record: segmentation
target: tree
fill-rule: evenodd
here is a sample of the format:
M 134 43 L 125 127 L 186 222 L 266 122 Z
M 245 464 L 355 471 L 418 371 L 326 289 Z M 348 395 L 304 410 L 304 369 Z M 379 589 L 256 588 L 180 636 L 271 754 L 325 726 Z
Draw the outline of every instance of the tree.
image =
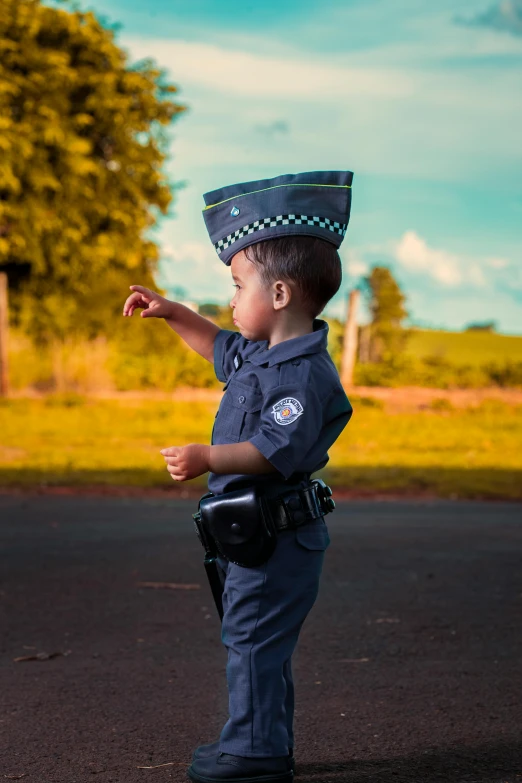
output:
M 166 83 L 164 73 L 149 59 L 130 66 L 125 53 L 115 43 L 113 30 L 105 28 L 92 12 L 71 11 L 44 6 L 39 0 L 0 0 L 0 270 L 8 273 L 14 322 L 42 341 L 72 333 L 93 337 L 107 329 L 107 321 L 119 316 L 130 281 L 153 287 L 159 252 L 150 235 L 160 215 L 168 213 L 172 187 L 161 170 L 168 149 L 165 127 L 185 108 L 169 99 L 177 88 Z
M 408 335 L 407 331 L 403 328 L 402 323 L 408 314 L 404 306 L 405 297 L 401 290 L 392 273 L 387 267 L 375 266 L 363 281 L 364 288 L 372 318 L 370 328 L 370 360 L 374 362 L 383 361 L 392 361 L 404 347 Z
M 213 318 L 217 318 L 220 314 L 222 309 L 221 305 L 213 303 L 202 303 L 199 308 L 199 314 L 205 317 Z
M 495 321 L 485 321 L 483 322 L 474 322 L 469 324 L 465 327 L 465 331 L 469 331 L 490 332 L 492 333 L 496 331 L 497 326 Z

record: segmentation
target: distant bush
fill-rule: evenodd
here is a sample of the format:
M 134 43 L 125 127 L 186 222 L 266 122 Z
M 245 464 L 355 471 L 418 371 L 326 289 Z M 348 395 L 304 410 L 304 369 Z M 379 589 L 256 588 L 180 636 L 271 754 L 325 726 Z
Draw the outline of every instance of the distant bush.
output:
M 507 361 L 502 364 L 500 363 L 487 363 L 484 368 L 493 382 L 500 387 L 522 387 L 522 362 L 511 361 Z
M 471 323 L 466 327 L 466 331 L 477 331 L 496 332 L 496 321 L 487 321 L 485 322 L 481 322 Z
M 406 355 L 381 363 L 358 364 L 355 369 L 355 384 L 365 386 L 386 386 L 390 387 L 415 386 L 446 389 L 459 388 L 483 388 L 487 387 L 522 388 L 522 362 L 506 361 L 502 363 L 489 363 L 482 365 L 460 364 L 450 362 L 439 356 L 429 356 L 423 359 L 419 359 Z
M 433 411 L 442 413 L 447 412 L 451 412 L 455 410 L 454 406 L 452 405 L 451 401 L 445 398 L 435 398 L 431 403 L 430 407 Z
M 383 401 L 373 397 L 362 396 L 351 394 L 349 396 L 350 401 L 354 408 L 359 407 L 372 408 L 378 410 L 384 409 L 384 403 Z
M 355 385 L 368 386 L 372 387 L 377 386 L 381 386 L 392 387 L 401 385 L 398 369 L 395 362 L 389 361 L 390 362 L 372 363 L 368 363 L 356 365 L 354 373 L 354 381 Z
M 502 400 L 491 398 L 487 398 L 482 400 L 479 405 L 471 407 L 468 410 L 473 413 L 484 415 L 498 416 L 503 415 L 512 415 L 517 413 L 520 406 L 513 405 Z
M 181 386 L 219 389 L 222 385 L 216 378 L 213 365 L 194 352 L 165 324 L 135 317 L 119 322 L 107 338 L 97 338 L 91 341 L 78 339 L 52 343 L 48 346 L 35 347 L 27 336 L 14 329 L 10 329 L 8 365 L 11 389 L 33 388 L 43 392 L 89 394 L 100 390 L 117 391 L 155 389 L 169 392 Z M 444 389 L 500 387 L 507 388 L 522 388 L 522 361 L 514 359 L 476 364 L 452 362 L 439 355 L 419 357 L 403 353 L 378 363 L 357 363 L 355 370 L 354 384 L 362 386 L 385 387 L 418 386 Z M 330 327 L 328 346 L 331 355 L 339 370 L 342 346 L 342 324 L 335 319 L 327 319 Z M 212 319 L 224 328 L 234 328 L 229 322 L 231 308 L 223 309 Z M 358 402 L 361 406 L 380 403 L 369 403 L 362 397 Z
M 45 399 L 44 403 L 46 407 L 58 408 L 65 407 L 77 407 L 86 404 L 87 399 L 84 395 L 71 391 L 66 392 L 59 392 L 48 394 Z

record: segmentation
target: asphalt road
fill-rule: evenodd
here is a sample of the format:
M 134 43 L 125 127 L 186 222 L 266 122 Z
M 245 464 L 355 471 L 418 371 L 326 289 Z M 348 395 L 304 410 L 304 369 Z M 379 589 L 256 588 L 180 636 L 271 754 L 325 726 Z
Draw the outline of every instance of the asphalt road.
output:
M 494 783 L 522 782 L 522 504 L 454 502 L 359 502 L 342 503 L 328 520 L 332 543 L 326 555 L 321 594 L 303 629 L 295 656 L 297 780 L 327 783 L 471 781 Z M 0 495 L 0 779 L 45 783 L 183 781 L 195 745 L 216 739 L 226 718 L 225 651 L 220 642 L 218 620 L 204 576 L 201 549 L 191 526 L 195 502 L 157 499 Z M 139 581 L 201 585 L 199 589 L 156 589 L 138 586 Z M 13 661 L 40 653 L 65 653 L 43 660 Z

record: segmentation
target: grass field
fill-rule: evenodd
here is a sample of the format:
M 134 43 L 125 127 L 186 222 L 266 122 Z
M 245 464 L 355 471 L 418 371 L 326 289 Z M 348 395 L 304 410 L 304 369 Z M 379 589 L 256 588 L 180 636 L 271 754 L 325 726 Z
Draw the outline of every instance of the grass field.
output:
M 364 397 L 353 399 L 355 412 L 351 422 L 330 452 L 330 463 L 322 475 L 336 487 L 355 492 L 428 493 L 446 497 L 522 498 L 522 405 L 487 399 L 477 405 L 457 409 L 446 399 L 435 399 L 421 410 L 388 410 L 382 401 Z M 111 400 L 90 399 L 72 395 L 52 395 L 41 399 L 18 398 L 0 401 L 0 486 L 93 486 L 172 487 L 173 483 L 159 450 L 167 446 L 209 441 L 216 405 L 215 400 L 167 401 L 141 399 Z M 188 484 L 202 488 L 206 480 L 202 477 Z
M 184 386 L 219 388 L 211 366 L 198 356 L 184 347 L 176 336 L 163 324 L 148 325 L 140 331 L 144 324 L 133 322 L 128 345 L 117 345 L 105 337 L 92 341 L 72 339 L 63 344 L 54 343 L 47 347 L 35 348 L 26 336 L 14 329 L 10 330 L 8 363 L 10 390 L 29 394 L 33 390 L 46 392 L 74 390 L 88 396 L 104 390 L 112 392 L 151 389 L 169 391 Z M 406 355 L 416 359 L 437 358 L 448 365 L 429 371 L 417 366 L 405 372 L 396 369 L 389 371 L 373 366 L 359 365 L 356 375 L 358 384 L 376 386 L 436 386 L 440 388 L 509 386 L 522 387 L 522 371 L 502 378 L 497 374 L 492 376 L 482 369 L 483 364 L 490 362 L 501 365 L 522 362 L 522 337 L 508 336 L 484 332 L 451 332 L 423 330 L 413 330 L 405 350 Z M 343 325 L 334 319 L 330 321 L 329 349 L 338 366 L 341 358 Z M 465 374 L 454 369 L 464 365 L 472 366 Z
M 407 345 L 406 353 L 420 359 L 434 356 L 456 364 L 481 365 L 490 362 L 503 362 L 507 361 L 522 362 L 522 336 L 511 336 L 479 331 L 453 332 L 430 330 L 413 330 Z

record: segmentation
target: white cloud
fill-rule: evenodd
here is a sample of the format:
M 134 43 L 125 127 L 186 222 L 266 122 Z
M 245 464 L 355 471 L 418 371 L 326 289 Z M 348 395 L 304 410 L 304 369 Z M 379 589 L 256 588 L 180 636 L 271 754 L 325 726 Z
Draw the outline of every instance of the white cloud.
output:
M 424 240 L 413 231 L 407 231 L 396 244 L 395 255 L 400 264 L 411 271 L 423 271 L 444 285 L 453 286 L 460 284 L 463 279 L 461 264 L 457 256 L 446 251 L 430 248 Z
M 165 40 L 127 39 L 125 43 L 134 57 L 141 58 L 153 55 L 158 61 L 169 68 L 178 83 L 196 85 L 218 90 L 219 94 L 272 99 L 285 98 L 323 101 L 336 100 L 352 95 L 397 97 L 411 92 L 411 78 L 402 70 L 350 67 L 346 64 L 336 65 L 325 63 L 325 58 L 277 56 L 264 56 L 246 51 L 234 50 L 209 43 L 178 40 Z
M 447 288 L 489 288 L 493 291 L 497 285 L 503 286 L 509 285 L 513 288 L 517 288 L 522 275 L 506 273 L 510 263 L 508 259 L 497 257 L 485 257 L 454 253 L 444 249 L 432 247 L 416 231 L 410 230 L 404 233 L 398 241 L 383 244 L 382 249 L 391 249 L 391 255 L 402 268 L 414 274 L 421 274 Z
M 488 188 L 484 160 L 488 170 L 495 170 L 496 194 L 518 185 L 514 174 L 522 160 L 519 128 L 522 126 L 522 102 L 513 97 L 520 93 L 520 74 L 517 68 L 492 58 L 520 52 L 521 41 L 492 31 L 448 26 L 454 12 L 447 0 L 446 19 L 410 38 L 388 36 L 396 43 L 316 53 L 285 48 L 260 36 L 240 39 L 235 35 L 217 45 L 213 30 L 198 29 L 198 41 L 120 38 L 134 58 L 154 57 L 180 87 L 179 99 L 190 110 L 173 126 L 173 157 L 167 166 L 174 179 L 187 179 L 188 187 L 177 194 L 176 219 L 165 221 L 161 233 L 165 243 L 161 270 L 172 286 L 184 286 L 192 299 L 227 302 L 232 293 L 230 272 L 217 257 L 204 231 L 201 193 L 231 183 L 290 171 L 349 168 L 356 172 L 350 246 L 343 256 L 349 286 L 375 262 L 389 261 L 403 275 L 406 290 L 444 288 L 451 295 L 439 298 L 452 306 L 470 296 L 495 296 L 495 290 L 505 292 L 506 302 L 515 290 L 522 290 L 522 264 L 518 265 L 520 246 L 504 240 L 493 216 L 476 234 L 463 225 L 460 238 L 454 222 L 448 229 L 455 241 L 460 242 L 458 253 L 444 248 L 444 212 L 438 224 L 439 234 L 433 233 L 428 241 L 412 229 L 396 239 L 406 226 L 415 224 L 428 226 L 423 231 L 437 231 L 427 218 L 427 209 L 439 209 L 437 192 L 431 185 L 454 182 L 475 187 L 474 194 Z M 377 210 L 371 215 L 376 188 L 382 187 L 387 177 L 397 177 L 397 198 L 384 215 Z M 408 178 L 419 179 L 421 198 L 408 202 L 399 186 Z M 260 133 L 259 126 L 269 128 L 282 119 L 289 131 Z M 376 12 L 372 4 L 356 4 L 373 24 Z M 455 196 L 455 220 L 461 206 Z M 328 18 L 328 35 L 335 20 Z M 395 238 L 379 243 L 386 236 Z
M 377 66 L 366 52 L 307 54 L 293 50 L 286 52 L 243 51 L 209 42 L 126 38 L 122 41 L 134 59 L 153 56 L 180 88 L 179 99 L 191 109 L 175 128 L 175 163 L 193 173 L 195 168 L 222 166 L 251 166 L 253 161 L 282 171 L 322 168 L 350 168 L 358 172 L 449 181 L 484 180 L 483 157 L 499 176 L 504 172 L 510 175 L 522 156 L 518 129 L 522 124 L 522 102 L 512 99 L 519 92 L 519 74 L 514 70 L 483 66 L 479 75 L 473 67 L 444 69 L 422 64 L 400 63 L 381 57 Z M 277 141 L 255 129 L 283 117 L 289 132 L 277 134 Z M 470 30 L 460 29 L 460 35 L 470 35 Z
M 348 272 L 353 276 L 358 276 L 365 275 L 369 269 L 368 264 L 362 261 L 355 260 L 348 263 L 347 268 Z
M 472 264 L 468 267 L 467 274 L 469 282 L 478 287 L 484 287 L 487 281 L 483 271 L 478 264 Z
M 205 265 L 216 258 L 213 249 L 210 245 L 195 241 L 182 242 L 177 248 L 169 244 L 165 244 L 162 249 L 162 255 L 167 258 L 173 261 L 175 265 L 182 263 L 189 259 L 192 264 L 199 266 Z
M 487 263 L 491 268 L 501 270 L 499 269 L 504 269 L 509 266 L 509 262 L 507 259 L 499 257 L 495 257 L 487 259 Z
M 370 64 L 375 68 L 388 63 L 396 67 L 407 65 L 412 67 L 440 62 L 447 60 L 457 61 L 464 66 L 471 60 L 478 58 L 495 57 L 510 55 L 519 55 L 521 50 L 520 41 L 501 36 L 487 30 L 468 30 L 464 28 L 452 28 L 445 17 L 432 26 L 431 34 L 426 31 L 411 39 L 388 43 L 384 41 L 375 46 L 366 48 L 357 54 L 357 63 L 362 66 Z
M 359 277 L 366 274 L 369 270 L 369 266 L 367 262 L 362 259 L 352 248 L 347 250 L 348 258 L 344 265 L 348 274 L 353 277 Z M 342 256 L 342 249 L 341 254 Z
M 493 28 L 502 31 L 511 32 L 513 35 L 522 36 L 522 0 L 500 0 L 502 1 L 490 7 L 485 11 L 468 20 L 458 18 L 461 23 L 472 25 L 481 25 Z
M 199 302 L 207 300 L 224 302 L 233 296 L 230 268 L 224 265 L 218 258 L 213 247 L 210 242 L 206 243 L 195 241 L 185 241 L 176 246 L 166 242 L 161 249 L 162 260 L 159 266 L 158 283 L 166 289 L 179 287 L 187 291 L 189 298 Z

